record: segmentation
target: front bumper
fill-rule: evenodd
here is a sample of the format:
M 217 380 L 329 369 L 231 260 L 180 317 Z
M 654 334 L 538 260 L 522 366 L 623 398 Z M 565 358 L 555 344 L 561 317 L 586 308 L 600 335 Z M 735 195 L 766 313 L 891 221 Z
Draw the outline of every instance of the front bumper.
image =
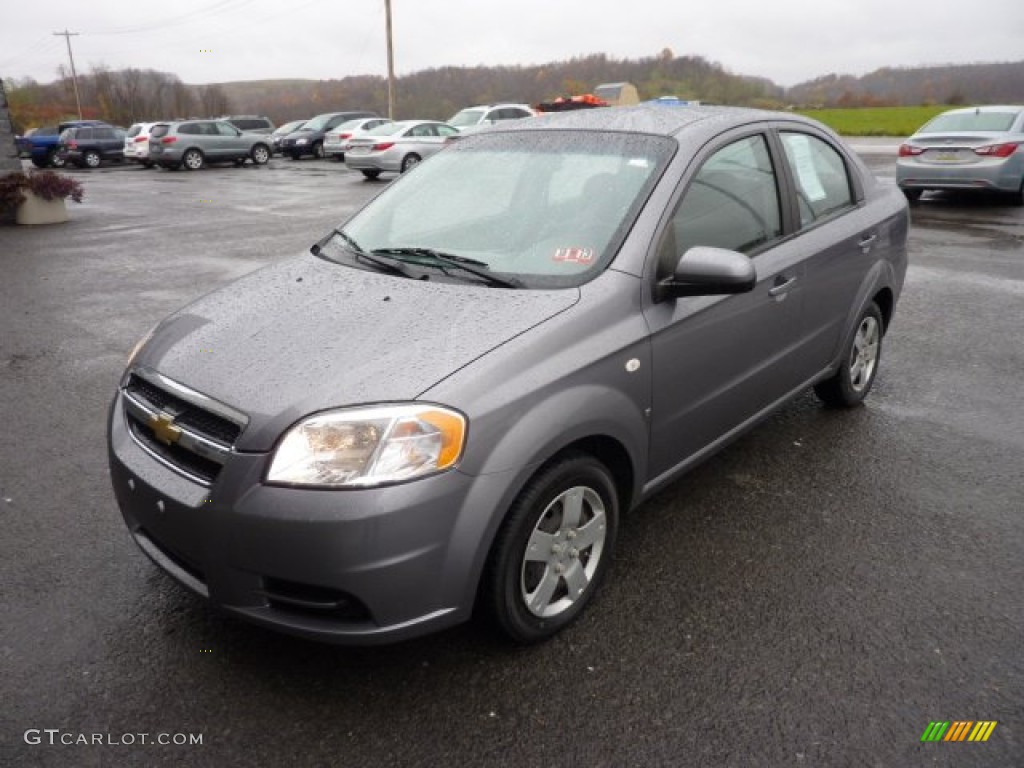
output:
M 391 642 L 456 624 L 470 617 L 480 572 L 512 479 L 505 474 L 472 477 L 453 471 L 391 487 L 351 490 L 315 490 L 266 486 L 261 481 L 270 455 L 233 453 L 213 485 L 208 487 L 186 478 L 153 458 L 127 430 L 120 392 L 111 407 L 109 427 L 109 458 L 113 489 L 127 526 L 139 546 L 157 564 L 184 585 L 233 614 L 279 630 L 319 640 L 355 644 Z

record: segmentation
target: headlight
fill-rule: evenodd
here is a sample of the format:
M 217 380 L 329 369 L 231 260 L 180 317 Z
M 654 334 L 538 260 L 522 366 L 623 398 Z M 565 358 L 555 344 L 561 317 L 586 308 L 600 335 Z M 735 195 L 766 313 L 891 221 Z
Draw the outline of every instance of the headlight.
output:
M 309 417 L 289 430 L 275 451 L 267 477 L 268 482 L 294 485 L 340 487 L 365 487 L 408 480 L 449 469 L 457 463 L 462 454 L 467 422 L 461 414 L 443 407 L 417 404 L 369 407 L 326 412 Z
M 296 141 L 297 146 L 298 145 L 304 145 L 307 143 L 307 139 L 303 138 L 301 138 Z

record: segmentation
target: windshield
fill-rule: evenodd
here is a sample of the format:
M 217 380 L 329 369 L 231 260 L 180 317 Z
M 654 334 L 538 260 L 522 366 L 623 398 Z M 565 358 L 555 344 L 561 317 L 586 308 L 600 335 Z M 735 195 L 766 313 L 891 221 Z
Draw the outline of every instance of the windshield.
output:
M 484 115 L 484 111 L 477 109 L 467 109 L 461 111 L 448 121 L 448 124 L 456 127 L 460 127 L 478 124 Z
M 947 113 L 940 115 L 920 129 L 919 133 L 959 132 L 966 131 L 981 131 L 1004 132 L 1009 130 L 1019 113 L 1015 112 L 974 111 L 968 112 Z
M 395 134 L 406 127 L 406 124 L 401 122 L 388 122 L 364 132 L 364 136 L 386 136 Z
M 453 144 L 389 187 L 345 225 L 344 231 L 363 251 L 429 249 L 482 263 L 493 273 L 510 277 L 529 287 L 564 287 L 578 285 L 594 277 L 609 263 L 677 144 L 669 138 L 620 133 L 532 131 L 472 136 Z
M 326 114 L 315 117 L 307 122 L 297 130 L 308 131 L 322 131 L 328 123 L 333 118 L 333 114 Z

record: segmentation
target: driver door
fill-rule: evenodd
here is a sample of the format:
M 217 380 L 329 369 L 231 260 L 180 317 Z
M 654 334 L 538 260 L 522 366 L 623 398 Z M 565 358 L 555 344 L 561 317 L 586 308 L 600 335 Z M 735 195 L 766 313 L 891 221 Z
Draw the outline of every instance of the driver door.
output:
M 651 333 L 654 372 L 652 396 L 650 474 L 651 484 L 700 459 L 723 439 L 799 386 L 805 376 L 794 361 L 801 320 L 804 272 L 801 252 L 783 237 L 784 230 L 779 179 L 765 133 L 758 133 L 723 141 L 705 152 L 700 167 L 690 178 L 659 241 L 657 279 L 668 276 L 687 249 L 700 244 L 743 252 L 753 259 L 758 279 L 753 291 L 737 295 L 677 298 L 650 305 L 645 312 Z

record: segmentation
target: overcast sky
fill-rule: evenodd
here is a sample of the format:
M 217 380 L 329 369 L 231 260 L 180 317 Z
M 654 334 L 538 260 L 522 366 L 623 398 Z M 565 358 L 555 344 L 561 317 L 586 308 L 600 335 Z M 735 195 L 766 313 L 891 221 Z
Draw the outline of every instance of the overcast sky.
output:
M 736 74 L 764 76 L 785 87 L 827 73 L 863 74 L 879 67 L 1024 60 L 1024 0 L 987 0 L 974 6 L 929 0 L 705 0 L 392 0 L 396 71 L 399 75 L 437 66 L 540 64 L 600 52 L 619 59 L 652 56 L 669 47 L 676 55 L 700 55 Z M 38 13 L 22 0 L 18 14 L 9 9 L 0 28 L 0 77 L 55 80 L 58 66 L 68 61 L 65 39 L 51 33 L 67 29 L 80 35 L 70 39 L 79 74 L 100 63 L 115 69 L 130 67 L 171 72 L 192 84 L 272 78 L 328 79 L 360 74 L 386 75 L 384 0 L 177 0 L 171 3 L 116 0 L 41 0 Z

